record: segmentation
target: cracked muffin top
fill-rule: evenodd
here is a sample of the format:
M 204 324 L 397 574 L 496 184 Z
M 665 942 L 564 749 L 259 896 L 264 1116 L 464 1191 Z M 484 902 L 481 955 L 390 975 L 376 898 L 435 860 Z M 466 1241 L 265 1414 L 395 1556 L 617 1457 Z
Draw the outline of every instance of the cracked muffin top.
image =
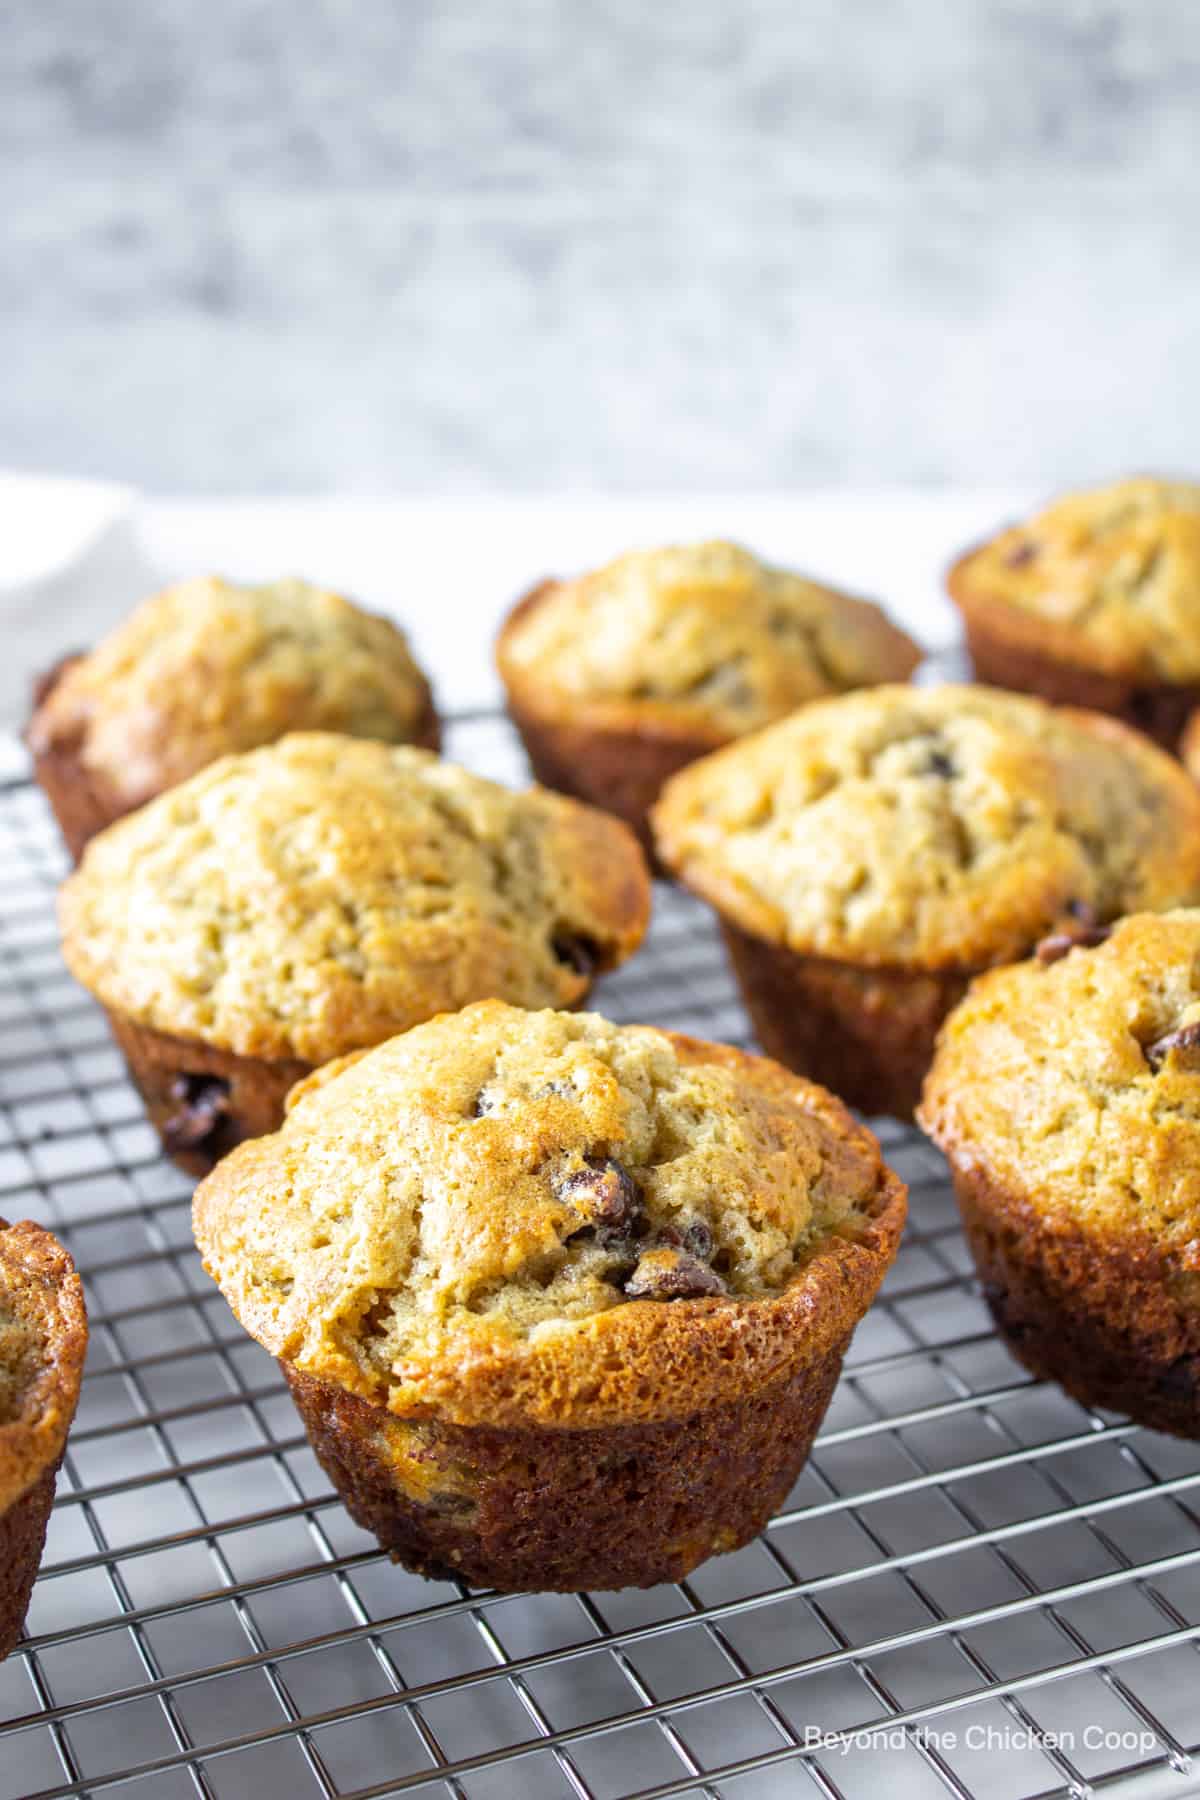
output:
M 1118 1235 L 1150 1233 L 1192 1276 L 1200 1304 L 1200 909 L 1127 917 L 1096 947 L 1079 947 L 989 973 L 977 980 L 944 1026 L 921 1106 L 921 1124 L 944 1149 L 983 1165 L 1022 1192 L 1035 1188 L 1038 1208 Z
M 932 689 L 888 687 L 814 704 L 775 727 L 693 764 L 668 783 L 653 816 L 658 851 L 667 867 L 745 931 L 800 952 L 882 967 L 934 970 L 968 969 L 1021 957 L 1041 936 L 1067 921 L 1073 929 L 1139 909 L 1163 910 L 1200 899 L 1200 793 L 1174 760 L 1118 721 L 983 687 L 949 685 Z
M 50 1233 L 29 1221 L 11 1225 L 0 1218 L 0 1515 L 8 1509 L 49 1469 L 57 1465 L 77 1403 L 87 1339 L 87 1326 L 82 1287 L 69 1254 Z
M 1026 522 L 1008 528 L 955 563 L 948 576 L 949 591 L 965 612 L 977 608 L 998 625 L 1007 613 L 1013 632 L 1051 654 L 1107 673 L 1172 683 L 1189 683 L 1200 679 L 1200 484 L 1138 477 L 1063 497 Z
M 676 1412 L 811 1350 L 815 1340 L 835 1341 L 866 1307 L 895 1251 L 904 1212 L 904 1188 L 882 1163 L 876 1140 L 830 1095 L 762 1058 L 642 1026 L 618 1027 L 593 1014 L 528 1013 L 491 1000 L 433 1020 L 366 1053 L 320 1070 L 294 1090 L 281 1132 L 239 1146 L 196 1191 L 193 1224 L 205 1263 L 244 1326 L 278 1357 L 406 1415 L 432 1409 L 461 1423 L 531 1419 L 563 1425 Z
M 910 675 L 921 652 L 875 605 L 766 564 L 738 545 L 718 542 L 632 553 L 575 580 L 547 582 L 517 607 L 501 635 L 497 652 L 501 673 L 511 692 L 528 694 L 538 710 L 575 718 L 582 707 L 588 720 L 622 725 L 634 718 L 646 724 L 681 727 L 721 743 L 767 724 L 819 696 Z
M 106 1006 L 142 1025 L 245 1055 L 319 1062 L 389 1036 L 439 1012 L 493 994 L 527 1005 L 571 1005 L 587 992 L 592 974 L 615 966 L 638 946 L 649 920 L 649 881 L 641 853 L 629 830 L 609 816 L 536 788 L 519 795 L 415 748 L 316 733 L 292 735 L 260 750 L 222 759 L 96 837 L 59 895 L 65 956 L 72 971 Z
M 67 660 L 47 679 L 27 731 L 35 755 L 66 747 L 125 804 L 134 805 L 198 771 L 221 755 L 265 744 L 294 729 L 322 729 L 382 740 L 436 745 L 436 722 L 428 683 L 414 662 L 403 632 L 385 618 L 366 612 L 342 596 L 293 578 L 250 587 L 211 577 L 183 582 L 148 599 L 92 651 Z

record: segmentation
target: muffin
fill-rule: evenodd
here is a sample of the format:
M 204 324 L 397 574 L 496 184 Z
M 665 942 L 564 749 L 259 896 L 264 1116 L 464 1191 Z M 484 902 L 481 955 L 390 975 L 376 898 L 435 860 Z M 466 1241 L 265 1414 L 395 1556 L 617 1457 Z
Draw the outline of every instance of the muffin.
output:
M 58 1470 L 78 1399 L 87 1342 L 87 1322 L 82 1288 L 69 1254 L 50 1233 L 29 1221 L 12 1225 L 0 1218 L 0 1660 L 7 1656 L 17 1644 L 41 1558 Z
M 1179 752 L 1189 773 L 1194 781 L 1200 784 L 1200 709 L 1189 716 L 1180 740 Z
M 683 882 L 716 907 L 755 1028 L 767 1053 L 822 1082 L 864 1111 L 911 1118 L 941 1021 L 977 970 L 1022 958 L 1047 933 L 1079 938 L 1128 910 L 1161 910 L 1200 899 L 1200 793 L 1173 759 L 1118 721 L 990 689 L 952 685 L 934 689 L 888 687 L 815 704 L 769 730 L 694 765 L 670 781 L 653 815 L 661 858 Z
M 59 897 L 64 953 L 71 971 L 100 1001 L 166 1149 L 189 1172 L 202 1173 L 240 1138 L 276 1129 L 288 1089 L 315 1066 L 475 999 L 496 996 L 527 1006 L 572 1006 L 585 998 L 595 974 L 616 966 L 637 947 L 649 921 L 649 877 L 635 839 L 616 819 L 538 789 L 519 795 L 415 748 L 312 732 L 218 761 L 96 837 Z
M 947 576 L 949 591 L 963 618 L 975 672 L 979 680 L 1118 715 L 1172 749 L 1191 710 L 1200 703 L 1200 485 L 1139 477 L 1062 498 L 1028 522 L 1010 527 L 958 559 Z
M 596 1015 L 522 1011 L 492 1000 L 431 1021 L 361 1056 L 322 1069 L 294 1093 L 280 1134 L 242 1146 L 196 1190 L 193 1227 L 206 1265 L 244 1327 L 279 1359 L 319 1459 L 354 1519 L 410 1569 L 508 1590 L 610 1589 L 680 1579 L 711 1553 L 738 1548 L 759 1531 L 793 1484 L 826 1408 L 849 1340 L 895 1255 L 905 1212 L 905 1188 L 883 1164 L 877 1143 L 833 1097 L 758 1057 L 645 1026 L 616 1027 Z
M 1200 1437 L 1200 909 L 1127 917 L 1095 948 L 1044 947 L 1038 959 L 982 976 L 945 1024 L 922 1101 L 921 1122 L 950 1161 L 969 1242 L 995 1322 L 1015 1355 L 1034 1373 L 1056 1380 L 1085 1405 L 1115 1409 L 1157 1429 Z
M 770 566 L 735 544 L 712 543 L 631 554 L 576 580 L 544 582 L 519 603 L 502 626 L 496 655 L 511 713 L 539 781 L 616 812 L 649 842 L 646 814 L 666 778 L 691 761 L 824 695 L 909 676 L 921 657 L 917 646 L 874 605 Z
M 65 657 L 38 685 L 26 736 L 36 772 L 75 860 L 93 834 L 225 754 L 268 744 L 293 729 L 320 729 L 437 749 L 440 733 L 429 685 L 412 658 L 405 637 L 390 621 L 362 610 L 342 596 L 293 579 L 251 587 L 209 577 L 176 585 L 147 600 L 92 652 Z

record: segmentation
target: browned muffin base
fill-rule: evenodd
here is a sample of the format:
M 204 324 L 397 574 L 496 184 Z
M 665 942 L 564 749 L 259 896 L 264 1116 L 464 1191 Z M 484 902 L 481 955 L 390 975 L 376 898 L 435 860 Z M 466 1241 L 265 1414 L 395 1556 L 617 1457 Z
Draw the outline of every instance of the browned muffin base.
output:
M 74 739 L 56 744 L 32 757 L 34 778 L 45 793 L 73 861 L 78 863 L 89 840 L 114 822 L 152 800 L 162 788 L 147 792 L 132 800 L 112 789 L 96 771 L 89 769 L 80 754 L 81 740 Z M 418 747 L 438 751 L 441 747 L 441 726 L 431 693 L 427 693 L 421 720 L 411 740 Z M 75 653 L 63 658 L 34 683 L 34 710 L 47 697 L 67 667 L 83 653 Z
M 155 1030 L 107 1011 L 110 1028 L 167 1154 L 184 1171 L 197 1177 L 207 1174 L 239 1141 L 277 1131 L 284 1118 L 284 1100 L 293 1085 L 312 1071 L 312 1064 L 299 1060 L 248 1057 Z
M 397 1421 L 381 1407 L 280 1363 L 318 1459 L 351 1515 L 396 1561 L 431 1578 L 453 1578 L 506 1591 L 569 1591 L 649 1586 L 681 1579 L 710 1555 L 735 1550 L 757 1535 L 787 1495 L 808 1454 L 839 1375 L 849 1333 L 824 1355 L 763 1391 L 683 1419 L 585 1430 L 508 1429 Z M 423 1500 L 414 1499 L 398 1483 L 388 1459 L 388 1442 L 421 1471 Z
M 77 863 L 90 837 L 130 809 L 97 775 L 83 764 L 79 755 L 80 739 L 58 742 L 33 757 L 33 776 L 45 793 L 73 861 Z M 33 713 L 47 699 L 66 670 L 85 653 L 75 652 L 65 655 L 33 682 Z
M 873 969 L 831 959 L 803 955 L 754 936 L 725 920 L 721 929 L 758 1041 L 767 1055 L 827 1087 L 862 1113 L 912 1119 L 941 1023 L 966 990 L 969 976 L 959 972 L 921 974 L 884 968 Z
M 54 1500 L 57 1469 L 55 1464 L 0 1517 L 0 1662 L 9 1655 L 19 1640 L 42 1555 L 51 1508 Z
M 1175 751 L 1189 716 L 1200 703 L 1200 684 L 1141 683 L 1056 659 L 1037 647 L 1012 641 L 1006 633 L 995 631 L 984 617 L 966 615 L 966 640 L 977 681 L 1038 696 L 1052 703 L 1085 708 L 1115 716 L 1138 729 L 1170 751 Z
M 662 874 L 647 816 L 666 780 L 692 761 L 719 748 L 725 739 L 714 733 L 696 733 L 632 723 L 623 728 L 568 721 L 536 705 L 536 696 L 520 695 L 506 681 L 508 713 L 521 738 L 537 782 L 616 815 L 634 830 L 653 869 Z M 512 608 L 501 630 L 496 652 L 504 675 L 504 645 L 509 634 L 557 583 L 548 580 L 538 583 Z
M 683 767 L 718 747 L 715 739 L 677 733 L 665 734 L 631 727 L 621 730 L 571 724 L 542 718 L 510 695 L 507 710 L 520 736 L 538 783 L 619 816 L 636 834 L 652 866 L 661 873 L 647 816 L 665 782 Z
M 992 1318 L 1011 1351 L 1033 1374 L 1056 1381 L 1083 1405 L 1118 1411 L 1151 1428 L 1190 1438 L 1200 1438 L 1200 1305 L 1187 1306 L 1170 1291 L 1171 1270 L 1152 1240 L 1138 1245 L 1107 1243 L 1067 1223 L 1049 1223 L 1033 1199 L 1009 1190 L 978 1165 L 954 1170 L 955 1188 L 968 1240 Z

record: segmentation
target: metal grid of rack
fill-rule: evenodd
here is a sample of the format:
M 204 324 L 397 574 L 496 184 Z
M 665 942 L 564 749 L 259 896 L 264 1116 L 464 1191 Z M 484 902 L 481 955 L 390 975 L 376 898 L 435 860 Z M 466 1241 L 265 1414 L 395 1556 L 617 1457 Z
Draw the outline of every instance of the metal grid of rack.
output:
M 1180 1795 L 1200 1788 L 1200 1449 L 1086 1410 L 1020 1370 L 995 1340 L 974 1286 L 940 1158 L 915 1132 L 883 1128 L 891 1158 L 911 1185 L 911 1227 L 882 1299 L 860 1328 L 816 1451 L 785 1507 L 753 1546 L 702 1566 L 687 1582 L 646 1592 L 511 1598 L 421 1580 L 393 1567 L 347 1518 L 313 1460 L 274 1364 L 236 1325 L 191 1248 L 188 1183 L 162 1159 L 97 1011 L 60 964 L 51 901 L 64 860 L 40 796 L 20 777 L 0 786 L 0 1212 L 49 1224 L 71 1248 L 87 1285 L 92 1324 L 90 1361 L 24 1643 L 0 1669 L 0 1800 L 73 1795 L 201 1796 L 484 1797 L 857 1796 Z M 743 1042 L 748 1032 L 707 915 L 684 895 L 662 887 L 648 947 L 595 996 L 607 1013 Z M 455 722 L 449 752 L 498 778 L 521 780 L 525 766 L 505 724 L 490 715 Z

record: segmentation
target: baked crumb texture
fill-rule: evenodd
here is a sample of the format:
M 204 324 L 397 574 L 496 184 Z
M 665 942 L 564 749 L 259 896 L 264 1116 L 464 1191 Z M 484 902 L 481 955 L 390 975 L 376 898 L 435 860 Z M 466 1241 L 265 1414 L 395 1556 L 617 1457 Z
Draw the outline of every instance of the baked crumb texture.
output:
M 609 808 L 644 833 L 646 811 L 667 777 L 701 754 L 774 721 L 817 697 L 909 675 L 919 659 L 919 648 L 874 605 L 766 564 L 735 544 L 712 542 L 627 555 L 577 580 L 544 582 L 516 606 L 499 636 L 496 655 L 512 712 L 540 780 Z
M 250 587 L 211 577 L 182 583 L 150 598 L 94 650 L 65 658 L 40 684 L 27 734 L 35 765 L 77 858 L 88 836 L 229 752 L 252 749 L 297 729 L 326 730 L 437 749 L 440 735 L 432 695 L 400 628 L 337 594 L 294 579 Z
M 946 1023 L 922 1102 L 921 1122 L 950 1159 L 968 1233 L 992 1311 L 1015 1353 L 1035 1372 L 1055 1378 L 1084 1403 L 1128 1412 L 1146 1424 L 1192 1436 L 1200 1436 L 1200 911 L 1190 909 L 1125 919 L 1100 943 L 1059 952 L 981 977 Z
M 719 910 L 763 1047 L 868 1110 L 911 1114 L 940 1021 L 974 970 L 1022 957 L 1049 932 L 1078 933 L 1129 911 L 1166 908 L 1200 899 L 1200 793 L 1172 758 L 1117 721 L 982 687 L 917 688 L 891 686 L 817 703 L 769 730 L 697 763 L 670 781 L 653 815 L 659 854 L 671 871 Z
M 77 1403 L 88 1337 L 83 1292 L 69 1255 L 52 1235 L 30 1222 L 10 1225 L 0 1218 L 0 1659 L 9 1653 L 18 1640 L 42 1552 L 57 1470 Z
M 205 1263 L 244 1326 L 280 1359 L 318 1454 L 354 1516 L 408 1566 L 514 1589 L 638 1585 L 679 1577 L 704 1557 L 753 1537 L 794 1481 L 828 1402 L 850 1336 L 895 1255 L 904 1214 L 904 1188 L 882 1163 L 876 1141 L 833 1098 L 760 1058 L 645 1027 L 615 1027 L 594 1014 L 535 1013 L 487 1001 L 433 1021 L 301 1084 L 281 1133 L 236 1149 L 196 1191 L 193 1222 Z
M 1200 484 L 1138 477 L 1061 498 L 1033 518 L 1013 526 L 958 559 L 948 574 L 948 590 L 963 615 L 977 675 L 982 679 L 1119 714 L 1169 745 L 1176 741 L 1189 712 L 1200 700 Z
M 60 895 L 66 961 L 83 984 L 126 1022 L 241 1056 L 317 1064 L 476 998 L 496 994 L 523 1005 L 572 1005 L 584 996 L 594 975 L 621 962 L 640 942 L 649 918 L 649 881 L 639 849 L 619 822 L 539 789 L 519 795 L 416 749 L 312 732 L 217 762 L 98 837 Z

